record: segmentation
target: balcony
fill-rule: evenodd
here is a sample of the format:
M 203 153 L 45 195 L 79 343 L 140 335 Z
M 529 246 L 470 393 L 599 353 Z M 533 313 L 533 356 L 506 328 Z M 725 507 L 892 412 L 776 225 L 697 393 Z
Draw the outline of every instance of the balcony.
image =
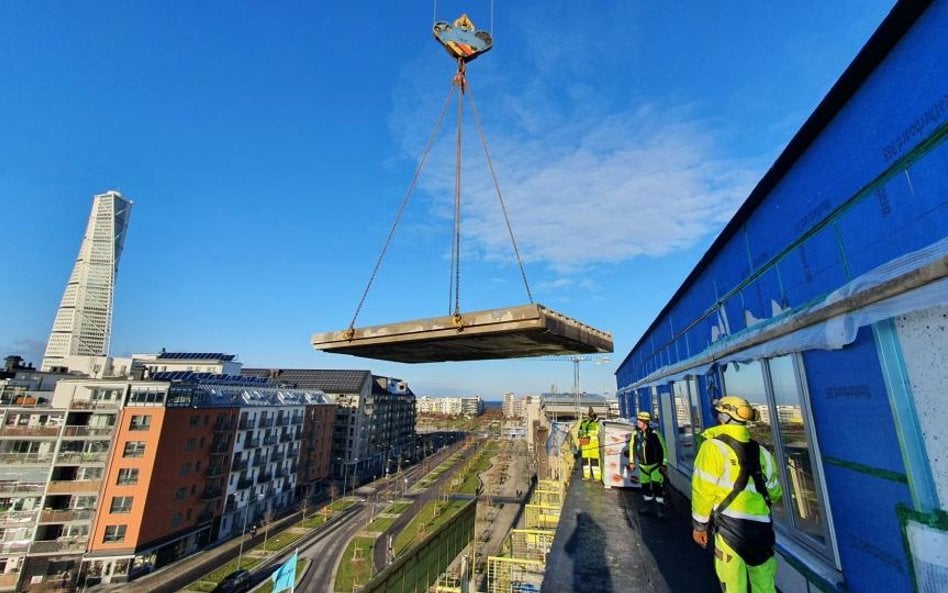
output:
M 11 542 L 0 542 L 0 555 L 14 554 L 19 553 L 24 553 L 28 552 L 30 545 L 30 541 L 13 541 Z
M 59 539 L 57 540 L 35 541 L 30 547 L 30 554 L 63 553 L 83 553 L 86 549 L 86 540 L 68 539 Z
M 85 410 L 106 409 L 115 409 L 121 406 L 121 401 L 117 400 L 74 400 L 69 404 L 71 409 Z
M 107 460 L 108 451 L 101 451 L 99 452 L 60 452 L 56 460 L 57 464 L 73 464 L 96 463 L 103 463 Z
M 46 483 L 36 482 L 24 482 L 12 481 L 0 481 L 0 496 L 23 495 L 41 495 L 46 487 Z
M 217 442 L 212 444 L 211 450 L 211 454 L 220 454 L 227 453 L 230 448 L 229 444 L 226 442 Z
M 292 424 L 297 425 L 298 425 L 302 424 L 304 420 L 304 416 L 302 415 L 294 415 L 292 419 Z
M 37 516 L 37 511 L 33 510 L 27 511 L 12 511 L 0 512 L 0 527 L 4 527 L 13 528 L 29 526 L 33 523 Z
M 258 423 L 257 427 L 261 429 L 269 428 L 273 427 L 274 423 L 274 418 L 261 418 Z
M 273 476 L 269 473 L 260 473 L 257 477 L 257 484 L 262 484 L 271 481 L 272 477 Z
M 278 463 L 284 461 L 285 457 L 282 452 L 273 452 L 269 457 L 269 462 L 276 462 Z
M 244 448 L 247 449 L 252 448 L 256 448 L 260 446 L 260 438 L 256 438 L 252 439 L 244 439 Z
M 264 437 L 263 442 L 264 445 L 274 445 L 276 444 L 278 439 L 277 435 L 273 434 L 275 435 L 269 435 Z
M 246 489 L 252 487 L 254 484 L 254 480 L 249 478 L 243 478 L 238 481 L 237 486 L 238 489 Z
M 214 517 L 214 513 L 209 509 L 205 509 L 207 510 L 202 511 L 198 517 L 198 523 L 206 523 L 212 521 Z
M 225 421 L 219 421 L 215 423 L 214 428 L 214 432 L 229 432 L 233 427 L 233 422 L 229 420 Z
M 206 471 L 206 478 L 212 478 L 219 477 L 225 474 L 224 468 L 218 465 L 209 465 Z
M 248 418 L 244 418 L 240 420 L 238 426 L 239 430 L 250 430 L 254 428 L 254 421 Z
M 107 437 L 111 435 L 114 427 L 99 427 L 77 426 L 66 426 L 63 435 L 65 437 Z
M 45 509 L 41 512 L 39 523 L 62 523 L 78 521 L 85 521 L 90 520 L 94 515 L 95 509 Z
M 5 464 L 49 464 L 52 460 L 53 455 L 50 451 L 46 453 L 0 453 L 0 465 Z
M 61 428 L 57 426 L 19 426 L 5 425 L 0 427 L 0 438 L 5 437 L 58 437 Z
M 283 443 L 288 443 L 293 441 L 294 439 L 293 435 L 285 432 L 280 435 L 280 441 Z
M 235 459 L 232 465 L 232 471 L 241 471 L 247 469 L 248 465 L 248 459 Z
M 252 464 L 254 467 L 258 467 L 266 465 L 268 459 L 264 456 L 260 456 L 260 457 L 255 458 L 252 460 Z
M 64 494 L 77 493 L 98 492 L 102 484 L 102 480 L 65 480 L 61 481 L 52 481 L 48 483 L 47 494 Z
M 206 487 L 201 497 L 201 500 L 206 501 L 213 500 L 221 497 L 221 489 L 212 487 Z
M 279 426 L 288 426 L 290 423 L 290 417 L 288 416 L 284 416 L 279 418 L 278 417 L 276 425 Z

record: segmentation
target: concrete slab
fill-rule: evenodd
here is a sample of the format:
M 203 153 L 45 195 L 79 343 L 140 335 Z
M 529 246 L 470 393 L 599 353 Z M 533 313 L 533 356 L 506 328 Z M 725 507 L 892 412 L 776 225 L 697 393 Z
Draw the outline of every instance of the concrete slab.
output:
M 536 303 L 513 307 L 487 310 L 462 314 L 459 325 L 452 316 L 431 318 L 338 331 L 317 333 L 312 336 L 313 347 L 319 350 L 395 362 L 416 363 L 505 359 L 550 355 L 607 353 L 613 351 L 612 333 L 595 329 Z

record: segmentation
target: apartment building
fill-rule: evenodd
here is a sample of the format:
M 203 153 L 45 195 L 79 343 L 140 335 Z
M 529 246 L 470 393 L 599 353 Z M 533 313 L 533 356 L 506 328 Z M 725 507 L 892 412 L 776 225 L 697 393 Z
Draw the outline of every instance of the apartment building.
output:
M 72 581 L 86 585 L 125 581 L 196 551 L 207 544 L 240 532 L 241 527 L 287 508 L 329 478 L 335 405 L 318 391 L 278 388 L 265 379 L 202 372 L 230 368 L 231 355 L 162 353 L 144 361 L 132 360 L 137 377 L 97 378 L 45 373 L 9 360 L 0 379 L 0 591 L 39 586 L 65 575 Z M 190 365 L 203 371 L 154 370 L 159 364 L 168 368 Z
M 406 383 L 398 379 L 373 375 L 370 371 L 354 370 L 278 369 L 246 368 L 241 371 L 244 375 L 266 378 L 275 384 L 298 389 L 317 389 L 336 405 L 332 442 L 331 470 L 334 477 L 350 486 L 383 475 L 390 466 L 414 459 L 417 454 L 415 431 L 415 396 Z
M 439 414 L 451 416 L 477 416 L 484 412 L 484 402 L 480 396 L 464 397 L 435 397 L 423 396 L 416 399 L 416 411 L 420 414 Z

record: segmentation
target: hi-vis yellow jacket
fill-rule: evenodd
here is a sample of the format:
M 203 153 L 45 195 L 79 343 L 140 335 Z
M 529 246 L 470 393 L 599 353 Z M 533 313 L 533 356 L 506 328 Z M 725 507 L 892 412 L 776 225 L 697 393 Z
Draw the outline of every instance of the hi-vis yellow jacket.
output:
M 750 440 L 750 433 L 746 425 L 727 424 L 709 428 L 702 433 L 703 441 L 696 457 L 692 479 L 692 518 L 695 529 L 706 530 L 712 514 L 732 490 L 740 469 L 737 455 L 731 447 L 714 437 L 725 434 L 744 444 Z M 770 511 L 763 496 L 757 492 L 753 480 L 749 479 L 746 486 L 720 514 L 719 523 L 742 523 L 746 521 L 756 523 L 771 523 Z M 760 446 L 760 465 L 771 501 L 775 503 L 782 498 L 782 489 L 778 480 L 775 463 L 772 455 L 765 447 Z

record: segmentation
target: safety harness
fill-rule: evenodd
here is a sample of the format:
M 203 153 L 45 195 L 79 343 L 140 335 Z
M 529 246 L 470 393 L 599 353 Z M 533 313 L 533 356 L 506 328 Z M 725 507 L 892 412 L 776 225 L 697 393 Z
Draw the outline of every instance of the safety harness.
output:
M 713 437 L 721 441 L 731 448 L 737 456 L 740 469 L 732 490 L 728 494 L 716 508 L 715 513 L 720 514 L 730 505 L 739 493 L 745 489 L 749 479 L 753 479 L 755 489 L 764 499 L 769 510 L 772 504 L 760 463 L 760 446 L 758 442 L 752 439 L 746 443 L 741 442 L 729 435 L 721 434 Z

